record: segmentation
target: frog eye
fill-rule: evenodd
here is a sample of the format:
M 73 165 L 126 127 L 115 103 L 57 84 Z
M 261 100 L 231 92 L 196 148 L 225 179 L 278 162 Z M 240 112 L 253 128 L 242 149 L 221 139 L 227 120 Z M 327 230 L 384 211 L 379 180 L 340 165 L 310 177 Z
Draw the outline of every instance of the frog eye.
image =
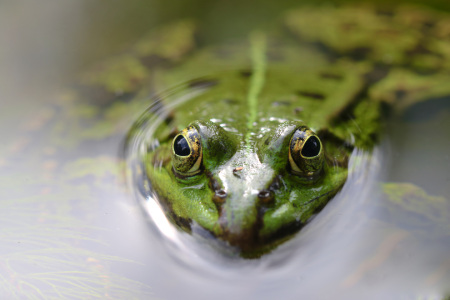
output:
M 289 156 L 289 160 L 292 172 L 297 175 L 311 177 L 319 174 L 322 170 L 324 155 L 322 144 L 319 138 L 312 130 L 305 126 L 302 126 L 296 130 L 292 136 L 290 143 Z
M 175 173 L 184 176 L 190 176 L 198 174 L 201 170 L 200 169 L 202 158 L 202 152 L 200 136 L 196 128 L 192 126 L 186 128 L 181 132 L 175 136 L 172 144 L 172 155 L 173 169 Z

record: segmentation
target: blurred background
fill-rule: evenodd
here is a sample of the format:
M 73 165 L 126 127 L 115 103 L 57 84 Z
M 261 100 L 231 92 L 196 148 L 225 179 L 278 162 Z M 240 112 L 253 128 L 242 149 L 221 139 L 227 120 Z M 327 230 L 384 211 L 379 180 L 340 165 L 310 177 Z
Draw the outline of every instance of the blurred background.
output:
M 180 18 L 193 17 L 208 23 L 208 27 L 203 32 L 211 38 L 220 39 L 226 37 L 243 35 L 249 28 L 260 25 L 269 25 L 277 19 L 280 13 L 289 8 L 307 4 L 362 2 L 360 1 L 300 1 L 296 0 L 272 1 L 236 1 L 174 0 L 170 1 L 154 0 L 149 1 L 137 0 L 123 1 L 79 0 L 68 0 L 56 3 L 50 0 L 33 1 L 29 0 L 1 0 L 0 5 L 0 25 L 1 93 L 43 90 L 42 85 L 66 83 L 72 75 L 101 58 L 120 51 L 145 32 L 156 25 Z M 420 3 L 441 10 L 449 10 L 450 6 L 448 1 L 440 0 L 418 1 L 396 1 L 396 3 Z M 14 101 L 11 96 L 2 96 L 0 101 Z M 390 4 L 390 0 L 376 1 L 374 2 Z
M 0 80 L 1 84 L 0 99 L 2 106 L 19 99 L 28 106 L 40 105 L 37 98 L 44 102 L 48 97 L 36 97 L 48 93 L 53 87 L 72 82 L 79 72 L 101 58 L 121 51 L 143 34 L 156 25 L 180 18 L 193 17 L 209 24 L 203 32 L 210 40 L 241 36 L 250 28 L 257 26 L 268 26 L 278 18 L 281 12 L 289 8 L 309 4 L 362 2 L 360 1 L 300 1 L 296 0 L 272 1 L 232 1 L 178 0 L 167 1 L 157 0 L 146 1 L 140 0 L 121 1 L 81 0 L 68 0 L 56 3 L 50 0 L 33 1 L 29 0 L 1 0 L 0 5 Z M 449 1 L 440 0 L 418 1 L 396 1 L 396 3 L 418 3 L 441 10 L 450 10 Z M 8 114 L 2 109 L 1 121 L 11 125 L 8 119 L 14 117 L 10 110 Z M 390 0 L 374 1 L 389 4 Z
M 0 298 L 44 299 L 57 298 L 172 299 L 189 296 L 198 299 L 209 299 L 221 291 L 220 298 L 251 299 L 257 296 L 261 299 L 269 299 L 287 291 L 283 284 L 272 281 L 273 277 L 250 281 L 244 286 L 228 278 L 233 276 L 233 272 L 220 273 L 219 280 L 208 282 L 208 292 L 202 293 L 202 286 L 206 279 L 200 275 L 192 279 L 188 271 L 179 269 L 153 239 L 141 240 L 148 235 L 147 226 L 139 210 L 123 191 L 109 185 L 95 193 L 82 187 L 71 188 L 70 183 L 78 184 L 75 177 L 63 182 L 69 185 L 60 191 L 65 198 L 70 193 L 81 195 L 76 210 L 68 197 L 70 205 L 59 206 L 60 197 L 50 183 L 60 184 L 50 176 L 45 184 L 37 179 L 56 168 L 58 161 L 41 158 L 55 150 L 43 140 L 31 143 L 21 138 L 30 121 L 45 122 L 47 105 L 51 107 L 61 91 L 75 82 L 82 71 L 101 59 L 121 52 L 151 28 L 179 18 L 195 18 L 208 25 L 201 33 L 211 41 L 220 41 L 245 35 L 253 27 L 268 27 L 277 20 L 282 12 L 290 8 L 309 4 L 362 2 L 358 1 L 308 1 L 288 0 L 284 1 L 206 0 L 109 0 L 67 0 L 63 1 L 43 0 L 0 0 L 0 138 L 0 264 Z M 425 1 L 397 1 L 396 3 L 419 3 L 441 11 L 450 11 L 450 0 L 429 0 Z M 45 216 L 35 217 L 43 212 L 50 213 L 64 217 L 51 219 L 50 224 Z M 22 156 L 34 151 L 44 151 L 33 160 Z M 102 145 L 118 148 L 120 141 L 115 140 Z M 316 285 L 305 295 L 314 295 L 313 290 L 322 288 L 316 280 Z M 325 269 L 328 265 L 326 258 L 319 266 Z M 91 204 L 102 216 L 93 215 Z M 284 270 L 285 274 L 296 274 L 295 270 Z M 449 178 L 444 178 L 438 185 L 442 187 Z M 98 204 L 89 201 L 104 198 Z M 389 4 L 391 0 L 373 2 Z M 52 225 L 56 230 L 45 233 Z M 301 274 L 297 279 L 302 280 L 307 274 Z M 351 295 L 364 295 L 362 290 Z M 33 198 L 38 190 L 41 198 Z M 101 154 L 101 145 L 94 150 Z M 374 282 L 369 280 L 362 283 L 369 285 Z M 295 297 L 295 293 L 283 298 Z

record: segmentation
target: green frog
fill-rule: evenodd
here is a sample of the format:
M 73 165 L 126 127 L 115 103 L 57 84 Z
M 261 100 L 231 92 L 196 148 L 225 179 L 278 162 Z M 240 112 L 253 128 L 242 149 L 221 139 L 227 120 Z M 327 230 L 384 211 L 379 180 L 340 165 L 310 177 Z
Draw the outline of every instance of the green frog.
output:
M 448 16 L 410 7 L 383 10 L 368 6 L 336 8 L 329 5 L 289 11 L 281 20 L 281 25 L 273 30 L 254 30 L 246 40 L 217 46 L 202 46 L 196 37 L 198 29 L 192 21 L 181 21 L 156 31 L 136 45 L 133 56 L 124 56 L 109 64 L 107 75 L 91 74 L 87 81 L 102 83 L 106 90 L 123 93 L 136 90 L 136 85 L 144 86 L 139 95 L 155 94 L 156 102 L 135 124 L 129 134 L 129 140 L 141 135 L 140 168 L 136 173 L 144 193 L 156 199 L 170 221 L 181 229 L 219 240 L 226 247 L 232 247 L 245 257 L 257 257 L 272 250 L 302 228 L 343 188 L 349 174 L 349 162 L 366 153 L 370 154 L 380 141 L 386 112 L 400 114 L 416 103 L 450 96 L 450 20 Z

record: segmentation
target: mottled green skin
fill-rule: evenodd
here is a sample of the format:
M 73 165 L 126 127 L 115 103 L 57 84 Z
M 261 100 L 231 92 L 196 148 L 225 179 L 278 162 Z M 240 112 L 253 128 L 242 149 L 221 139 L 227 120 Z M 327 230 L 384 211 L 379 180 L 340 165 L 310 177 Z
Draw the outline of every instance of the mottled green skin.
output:
M 256 35 L 264 36 L 264 43 L 253 42 L 254 36 L 241 43 L 198 49 L 174 67 L 156 72 L 153 78 L 158 86 L 178 86 L 174 90 L 162 95 L 157 111 L 162 119 L 156 132 L 157 146 L 151 148 L 144 160 L 145 170 L 152 187 L 170 219 L 186 230 L 190 230 L 193 222 L 241 251 L 244 256 L 258 256 L 274 247 L 298 230 L 338 192 L 346 181 L 348 160 L 354 148 L 369 151 L 377 144 L 382 126 L 381 109 L 394 104 L 398 113 L 414 103 L 450 95 L 450 75 L 446 67 L 449 62 L 447 47 L 441 40 L 448 37 L 449 19 L 433 17 L 433 26 L 428 13 L 409 8 L 386 14 L 367 7 L 338 9 L 325 7 L 288 12 L 282 25 L 290 31 L 260 32 Z M 307 125 L 320 136 L 325 152 L 323 171 L 314 181 L 295 175 L 289 166 L 289 141 L 294 131 L 301 125 Z M 203 155 L 201 172 L 193 176 L 178 176 L 173 169 L 171 144 L 175 134 L 189 125 L 196 127 L 201 137 Z M 269 200 L 257 195 L 265 190 L 270 192 Z M 164 103 L 178 102 L 174 110 Z M 319 26 L 308 26 L 311 22 Z M 184 96 L 190 99 L 180 101 Z M 153 139 L 149 144 L 156 145 Z

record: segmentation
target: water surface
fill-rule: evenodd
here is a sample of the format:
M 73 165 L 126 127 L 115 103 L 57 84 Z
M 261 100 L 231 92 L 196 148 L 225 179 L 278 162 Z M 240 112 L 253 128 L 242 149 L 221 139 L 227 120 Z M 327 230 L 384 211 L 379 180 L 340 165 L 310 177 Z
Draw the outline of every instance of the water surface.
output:
M 449 198 L 449 119 L 448 99 L 424 105 L 392 119 L 388 133 L 379 147 L 371 154 L 361 154 L 350 164 L 354 171 L 340 194 L 297 236 L 260 260 L 245 260 L 225 257 L 174 230 L 172 240 L 160 231 L 139 203 L 139 196 L 126 181 L 121 153 L 126 132 L 153 99 L 144 97 L 130 104 L 111 106 L 93 102 L 74 100 L 67 88 L 72 86 L 81 71 L 102 58 L 122 51 L 139 36 L 155 25 L 180 16 L 197 16 L 211 26 L 205 34 L 218 41 L 243 34 L 242 26 L 272 22 L 283 7 L 268 2 L 255 9 L 251 2 L 238 6 L 202 2 L 176 3 L 169 7 L 157 1 L 144 5 L 139 1 L 131 1 L 125 8 L 115 3 L 106 9 L 103 2 L 69 1 L 59 5 L 44 0 L 37 4 L 30 1 L 5 1 L 0 4 L 0 60 L 3 66 L 0 72 L 0 119 L 2 143 L 0 147 L 0 295 L 6 298 L 69 299 L 102 298 L 174 299 L 182 297 L 192 299 L 274 299 L 297 299 L 301 297 L 309 299 L 414 299 L 418 296 L 441 296 L 450 285 L 449 219 L 430 221 L 394 206 L 389 211 L 384 204 L 389 202 L 381 187 L 384 182 L 412 182 L 432 196 Z M 228 26 L 230 15 L 235 15 L 237 19 Z M 289 7 L 296 3 L 287 1 L 283 6 Z M 235 14 L 238 7 L 243 14 Z

